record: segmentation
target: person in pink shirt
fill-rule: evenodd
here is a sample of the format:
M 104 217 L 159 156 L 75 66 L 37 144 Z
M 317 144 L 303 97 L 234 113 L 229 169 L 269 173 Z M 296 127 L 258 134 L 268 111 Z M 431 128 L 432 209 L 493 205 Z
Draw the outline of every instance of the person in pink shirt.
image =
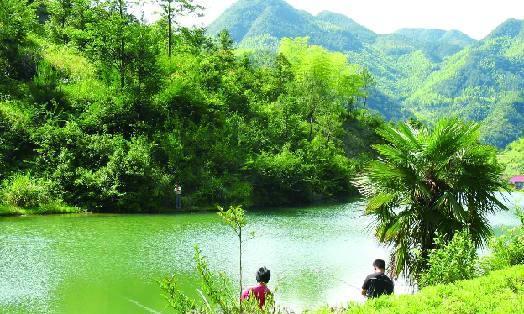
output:
M 243 291 L 241 298 L 243 300 L 247 300 L 252 295 L 258 300 L 260 308 L 263 308 L 265 304 L 266 298 L 271 292 L 267 285 L 270 279 L 270 270 L 265 267 L 261 267 L 257 272 L 256 277 L 258 284 L 257 286 L 249 288 Z

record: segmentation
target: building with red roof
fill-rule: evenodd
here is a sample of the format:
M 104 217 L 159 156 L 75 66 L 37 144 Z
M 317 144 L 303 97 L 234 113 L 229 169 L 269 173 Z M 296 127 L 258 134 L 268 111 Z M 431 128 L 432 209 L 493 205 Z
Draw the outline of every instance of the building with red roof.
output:
M 510 184 L 514 185 L 516 189 L 524 189 L 524 175 L 517 175 L 519 176 L 515 176 L 510 179 Z

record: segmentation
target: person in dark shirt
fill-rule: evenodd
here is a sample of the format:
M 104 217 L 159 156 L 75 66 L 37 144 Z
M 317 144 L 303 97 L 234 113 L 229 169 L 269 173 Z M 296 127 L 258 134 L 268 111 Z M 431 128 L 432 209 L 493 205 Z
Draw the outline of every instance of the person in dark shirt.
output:
M 394 289 L 394 283 L 388 276 L 384 274 L 385 270 L 385 261 L 381 259 L 376 259 L 373 264 L 374 269 L 374 273 L 367 276 L 364 281 L 362 288 L 362 295 L 363 295 L 369 298 L 376 298 L 382 295 L 389 295 L 393 293 Z

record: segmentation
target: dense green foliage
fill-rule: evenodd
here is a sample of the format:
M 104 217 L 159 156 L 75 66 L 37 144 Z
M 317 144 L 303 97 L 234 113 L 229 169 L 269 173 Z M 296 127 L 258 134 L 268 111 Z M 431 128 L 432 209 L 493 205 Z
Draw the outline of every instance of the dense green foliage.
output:
M 27 175 L 22 175 L 18 174 L 5 181 L 2 190 L 2 198 L 7 205 L 25 208 L 37 207 L 41 204 L 46 204 L 52 201 L 52 198 L 50 188 L 50 182 L 42 179 L 34 179 Z
M 520 138 L 520 139 L 510 144 L 503 152 L 499 154 L 499 161 L 505 166 L 504 177 L 508 179 L 516 175 L 524 175 L 524 138 Z
M 350 305 L 349 309 L 340 313 L 411 313 L 415 314 L 422 313 L 522 313 L 524 309 L 524 266 L 520 265 L 491 273 L 491 274 L 471 280 L 460 281 L 453 284 L 439 285 L 425 288 L 415 295 L 388 296 L 369 301 L 362 305 Z M 322 309 L 311 313 L 322 314 L 333 313 L 328 309 Z
M 455 119 L 441 119 L 432 128 L 414 123 L 408 124 L 401 123 L 397 127 L 386 126 L 379 131 L 386 143 L 375 145 L 380 158 L 371 162 L 362 177 L 356 181 L 361 192 L 370 198 L 365 212 L 375 220 L 375 232 L 380 242 L 392 246 L 392 272 L 397 275 L 403 272 L 409 279 L 418 280 L 421 273 L 428 269 L 429 253 L 438 245 L 434 237 L 439 234 L 443 243 L 449 242 L 457 231 L 466 230 L 477 248 L 490 236 L 490 227 L 485 215 L 507 208 L 496 198 L 496 193 L 503 185 L 499 179 L 503 168 L 497 163 L 495 148 L 479 143 L 479 126 L 470 122 L 466 123 Z
M 502 24 L 483 40 L 477 41 L 458 31 L 450 31 L 419 29 L 402 29 L 392 34 L 382 35 L 376 34 L 347 17 L 338 14 L 323 12 L 315 16 L 293 8 L 283 0 L 260 1 L 240 0 L 215 21 L 208 29 L 213 34 L 228 28 L 241 47 L 259 50 L 276 50 L 280 39 L 284 37 L 309 37 L 312 43 L 345 53 L 351 61 L 367 68 L 374 77 L 376 85 L 370 91 L 367 103 L 369 107 L 378 111 L 388 118 L 398 119 L 409 116 L 415 116 L 419 119 L 431 122 L 437 118 L 452 114 L 482 122 L 482 138 L 486 142 L 503 147 L 523 135 L 521 126 L 524 122 L 523 89 L 524 85 L 524 21 L 511 19 Z
M 349 181 L 372 154 L 368 147 L 379 140 L 373 130 L 383 122 L 359 106 L 365 97 L 368 78 L 359 67 L 349 64 L 343 56 L 309 44 L 304 39 L 283 41 L 278 55 L 267 56 L 264 63 L 257 62 L 254 57 L 233 49 L 231 37 L 225 32 L 214 38 L 206 36 L 204 30 L 178 28 L 174 22 L 182 14 L 199 9 L 189 1 L 171 1 L 173 11 L 154 24 L 146 24 L 132 15 L 127 1 L 55 0 L 44 1 L 44 6 L 29 5 L 28 1 L 4 0 L 0 9 L 0 62 L 2 69 L 0 80 L 0 179 L 4 184 L 4 195 L 14 195 L 13 176 L 31 178 L 33 190 L 23 192 L 41 195 L 30 202 L 41 203 L 42 197 L 97 211 L 152 211 L 173 207 L 175 182 L 183 186 L 185 207 L 208 206 L 218 203 L 233 204 L 280 205 L 343 197 L 356 192 Z M 2 200 L 12 204 L 13 197 Z M 45 183 L 46 190 L 36 189 Z
M 505 233 L 492 239 L 489 244 L 489 247 L 491 254 L 482 259 L 481 264 L 484 271 L 489 271 L 502 269 L 514 265 L 524 264 L 524 226 L 520 226 L 506 231 Z
M 3 181 L 3 185 L 0 190 L 0 196 L 3 204 L 0 204 L 0 216 L 5 216 L 31 214 L 75 213 L 80 211 L 80 209 L 66 204 L 63 201 L 54 191 L 54 187 L 51 181 L 40 178 L 34 178 L 27 174 L 15 174 L 15 175 Z
M 490 237 L 487 247 L 488 254 L 480 258 L 478 257 L 476 248 L 470 236 L 467 232 L 458 232 L 449 243 L 444 243 L 440 237 L 436 237 L 436 248 L 430 252 L 428 262 L 428 268 L 421 276 L 419 283 L 419 287 L 432 286 L 439 284 L 443 284 L 452 283 L 459 280 L 471 279 L 483 274 L 487 274 L 492 271 L 504 269 L 513 266 L 524 264 L 524 212 L 518 208 L 516 213 L 522 222 L 520 226 L 505 230 L 501 235 Z
M 459 280 L 463 280 L 475 278 L 478 274 L 478 258 L 475 246 L 467 232 L 457 232 L 449 243 L 444 243 L 438 236 L 435 241 L 436 248 L 429 253 L 428 264 L 428 270 L 422 274 L 419 283 L 419 287 L 432 286 L 432 285 L 452 283 Z

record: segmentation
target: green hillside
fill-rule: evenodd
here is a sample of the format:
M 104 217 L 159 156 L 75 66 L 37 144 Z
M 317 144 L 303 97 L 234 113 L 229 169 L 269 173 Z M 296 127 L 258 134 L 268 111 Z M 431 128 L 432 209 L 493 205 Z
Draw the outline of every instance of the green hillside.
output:
M 524 82 L 524 21 L 511 19 L 502 24 L 483 40 L 477 41 L 457 30 L 419 29 L 402 29 L 392 34 L 378 35 L 342 14 L 323 12 L 315 16 L 293 8 L 284 0 L 256 1 L 239 0 L 221 15 L 207 30 L 214 34 L 224 29 L 230 30 L 234 39 L 242 48 L 275 51 L 280 39 L 284 37 L 310 37 L 310 43 L 345 53 L 351 62 L 367 68 L 374 78 L 375 84 L 366 103 L 370 108 L 379 112 L 389 119 L 398 119 L 414 116 L 421 120 L 432 121 L 438 117 L 452 114 L 483 122 L 483 139 L 502 148 L 521 136 L 524 119 L 523 90 Z
M 226 32 L 211 38 L 198 29 L 177 28 L 170 37 L 165 17 L 153 24 L 148 24 L 129 13 L 126 2 L 75 1 L 73 12 L 63 1 L 47 1 L 44 7 L 18 0 L 6 0 L 0 8 L 0 122 L 0 207 L 4 205 L 10 215 L 33 211 L 42 212 L 67 204 L 95 211 L 140 212 L 171 210 L 176 198 L 173 187 L 178 183 L 184 187 L 183 202 L 185 209 L 214 207 L 218 204 L 242 204 L 260 206 L 277 206 L 339 199 L 357 192 L 350 181 L 373 155 L 370 146 L 380 140 L 374 131 L 384 120 L 358 107 L 365 96 L 369 80 L 358 65 L 350 64 L 344 54 L 308 44 L 304 39 L 282 41 L 280 45 L 281 56 L 269 56 L 268 65 L 261 67 L 247 59 L 233 47 L 233 40 Z M 288 10 L 299 23 L 305 15 L 286 6 L 266 9 L 268 20 Z M 282 19 L 283 36 L 293 36 L 288 30 L 292 23 Z M 45 8 L 47 17 L 38 19 Z M 245 33 L 257 34 L 255 27 Z M 236 36 L 243 35 L 239 27 Z
M 522 126 L 524 122 L 524 102 L 522 90 L 524 86 L 524 50 L 523 21 L 509 20 L 500 26 L 486 38 L 473 46 L 464 49 L 441 63 L 438 70 L 431 73 L 422 86 L 415 91 L 405 102 L 405 106 L 421 118 L 433 119 L 438 116 L 457 114 L 478 121 L 484 121 L 483 132 L 486 140 L 499 146 L 504 146 L 522 135 Z
M 404 55 L 420 49 L 434 61 L 440 61 L 444 58 L 458 52 L 467 46 L 472 44 L 476 41 L 457 30 L 446 31 L 437 29 L 402 29 L 392 34 L 379 36 L 380 40 L 373 46 L 379 50 L 386 49 L 386 54 L 393 54 Z

